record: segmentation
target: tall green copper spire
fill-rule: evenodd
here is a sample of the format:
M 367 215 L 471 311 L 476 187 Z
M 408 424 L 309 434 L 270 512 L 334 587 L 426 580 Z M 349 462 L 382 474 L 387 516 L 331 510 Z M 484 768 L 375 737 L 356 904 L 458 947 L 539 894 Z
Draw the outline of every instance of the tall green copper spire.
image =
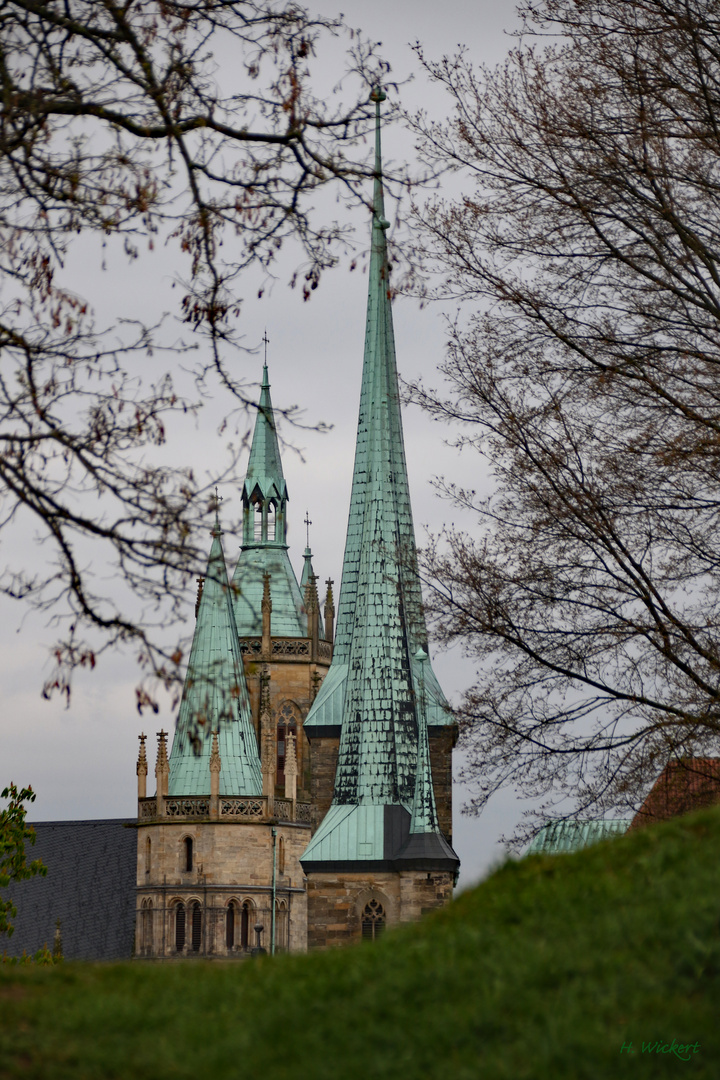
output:
M 395 866 L 409 837 L 413 804 L 432 806 L 430 819 L 426 813 L 421 821 L 438 823 L 428 763 L 419 760 L 419 727 L 427 721 L 446 724 L 443 695 L 429 666 L 414 658 L 419 648 L 426 659 L 427 634 L 423 615 L 401 419 L 390 294 L 380 141 L 380 103 L 386 95 L 376 90 L 376 149 L 371 252 L 365 347 L 354 473 L 332 666 L 304 725 L 308 736 L 330 734 L 340 725 L 340 745 L 332 805 L 301 860 L 305 868 L 369 861 Z M 433 860 L 445 868 L 457 866 L 457 858 L 444 840 L 444 850 Z M 418 712 L 418 696 L 421 677 L 428 705 L 422 716 Z
M 220 795 L 261 795 L 262 781 L 256 736 L 252 724 L 249 701 L 223 552 L 219 524 L 216 518 L 210 555 L 198 608 L 196 623 L 174 740 L 170 756 L 169 792 L 170 796 L 210 794 L 211 731 L 218 731 L 218 746 L 221 760 Z
M 280 636 L 306 637 L 307 633 L 307 619 L 304 611 L 303 596 L 287 554 L 287 504 L 289 497 L 283 471 L 266 363 L 263 368 L 261 391 L 245 481 L 242 490 L 243 516 L 243 534 L 241 551 L 233 578 L 235 593 L 235 614 L 238 632 L 242 636 L 260 635 L 262 628 L 261 608 L 264 574 L 269 573 L 272 604 L 272 634 Z

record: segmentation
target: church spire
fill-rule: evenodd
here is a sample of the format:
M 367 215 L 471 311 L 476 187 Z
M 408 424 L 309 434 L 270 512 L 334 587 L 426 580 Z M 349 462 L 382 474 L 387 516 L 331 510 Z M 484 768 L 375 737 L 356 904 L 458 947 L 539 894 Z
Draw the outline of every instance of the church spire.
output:
M 391 305 L 380 143 L 380 105 L 386 95 L 378 89 L 371 96 L 376 105 L 376 140 L 371 253 L 364 358 L 354 472 L 332 665 L 305 724 L 306 734 L 324 734 L 340 720 L 340 743 L 332 805 L 301 861 L 306 869 L 325 862 L 395 861 L 409 832 L 418 763 L 425 772 L 430 766 L 418 761 L 418 695 L 422 666 L 414 657 L 419 648 L 426 656 L 427 636 L 423 615 L 402 428 Z M 443 697 L 428 663 L 428 688 L 435 704 Z M 450 848 L 440 861 L 458 863 Z
M 287 505 L 289 497 L 283 471 L 276 425 L 270 393 L 267 363 L 264 363 L 260 397 L 246 475 L 242 490 L 243 518 L 243 533 L 241 549 L 232 584 L 235 596 L 235 619 L 240 636 L 250 636 L 262 633 L 262 604 L 265 576 L 269 574 L 272 597 L 272 633 L 284 637 L 307 637 L 307 623 L 302 594 L 287 553 Z
M 222 762 L 219 786 L 219 795 L 260 795 L 262 787 L 257 741 L 252 724 L 249 699 L 233 610 L 231 591 L 228 582 L 217 513 L 204 585 L 198 606 L 197 617 L 170 760 L 169 795 L 202 795 L 210 793 L 212 750 L 216 746 Z M 210 733 L 217 730 L 217 741 L 211 740 Z
M 267 363 L 264 363 L 261 391 L 247 471 L 242 493 L 243 509 L 243 547 L 272 543 L 285 544 L 286 536 L 285 516 L 286 512 L 287 488 L 283 473 L 279 446 L 271 397 Z

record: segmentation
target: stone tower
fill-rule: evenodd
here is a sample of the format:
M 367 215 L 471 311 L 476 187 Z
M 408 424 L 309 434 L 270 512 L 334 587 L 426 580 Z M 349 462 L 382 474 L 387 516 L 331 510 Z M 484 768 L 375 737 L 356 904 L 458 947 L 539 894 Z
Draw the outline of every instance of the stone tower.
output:
M 288 736 L 293 735 L 297 761 L 297 793 L 302 807 L 310 801 L 310 755 L 303 723 L 332 660 L 332 622 L 334 615 L 329 583 L 325 606 L 326 619 L 323 623 L 310 548 L 306 547 L 300 585 L 288 557 L 287 530 L 288 487 L 284 478 L 266 365 L 265 367 L 252 444 L 242 493 L 243 513 L 243 533 L 241 549 L 232 582 L 235 617 L 250 698 L 253 721 L 263 753 L 274 762 L 274 779 L 266 793 L 284 796 Z
M 301 860 L 308 879 L 308 945 L 323 948 L 376 934 L 388 923 L 409 921 L 449 900 L 460 863 L 451 846 L 451 753 L 456 734 L 439 685 L 429 662 L 404 449 L 389 288 L 380 144 L 380 104 L 385 94 L 376 91 L 376 155 L 367 323 L 356 453 L 333 660 L 304 726 L 311 743 L 313 798 L 322 820 Z
M 295 741 L 289 737 L 284 770 L 288 777 L 281 797 L 275 797 L 276 761 L 266 753 L 263 773 L 235 617 L 236 591 L 228 582 L 217 516 L 208 566 L 199 597 L 194 635 L 172 748 L 168 759 L 165 732 L 158 733 L 155 797 L 146 797 L 147 762 L 143 735 L 138 763 L 138 837 L 136 955 L 156 959 L 196 956 L 224 958 L 244 956 L 255 945 L 272 952 L 280 950 L 303 951 L 306 947 L 306 893 L 299 858 L 310 836 L 310 806 L 297 800 Z M 264 693 L 265 715 L 270 716 L 270 706 Z

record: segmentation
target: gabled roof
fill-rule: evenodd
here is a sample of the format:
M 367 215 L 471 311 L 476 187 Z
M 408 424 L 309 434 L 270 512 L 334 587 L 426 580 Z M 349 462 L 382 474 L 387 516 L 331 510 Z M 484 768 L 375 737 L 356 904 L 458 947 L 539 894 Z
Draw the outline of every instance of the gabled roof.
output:
M 287 499 L 287 490 L 283 472 L 274 415 L 270 393 L 267 364 L 264 364 L 261 391 L 247 471 L 243 490 L 249 501 L 258 487 L 262 498 Z
M 303 727 L 309 735 L 323 733 L 335 722 L 342 721 L 333 803 L 301 860 L 306 870 L 328 862 L 328 852 L 340 853 L 340 862 L 368 861 L 394 863 L 407 839 L 416 792 L 419 729 L 427 718 L 419 719 L 417 704 L 424 665 L 428 704 L 434 708 L 441 691 L 429 665 L 414 658 L 420 648 L 426 660 L 427 634 L 423 615 L 402 428 L 389 285 L 380 142 L 379 103 L 385 96 L 376 92 L 376 156 L 366 338 L 352 491 L 332 666 Z M 458 859 L 444 841 L 442 859 L 457 867 Z M 425 767 L 421 761 L 423 796 L 427 805 Z M 436 828 L 437 820 L 430 781 L 429 792 Z
M 649 824 L 720 803 L 720 759 L 688 757 L 668 763 L 656 781 L 630 826 L 633 830 Z
M 250 706 L 221 541 L 219 527 L 216 522 L 207 571 L 200 600 L 176 730 L 170 757 L 169 795 L 201 795 L 210 793 L 210 732 L 217 729 L 221 762 L 220 795 L 260 795 L 263 789 L 257 742 L 251 719 Z

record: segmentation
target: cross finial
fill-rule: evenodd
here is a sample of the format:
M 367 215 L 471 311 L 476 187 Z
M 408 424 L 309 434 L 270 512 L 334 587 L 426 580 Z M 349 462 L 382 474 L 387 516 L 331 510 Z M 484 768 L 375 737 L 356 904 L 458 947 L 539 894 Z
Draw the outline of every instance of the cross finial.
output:
M 306 510 L 306 515 L 304 521 L 306 525 L 306 545 L 309 549 L 309 528 L 312 522 L 309 518 L 309 512 L 310 511 Z
M 266 367 L 267 365 L 267 348 L 269 341 L 267 334 L 267 330 L 265 329 L 264 335 L 262 339 L 264 346 L 264 361 Z

